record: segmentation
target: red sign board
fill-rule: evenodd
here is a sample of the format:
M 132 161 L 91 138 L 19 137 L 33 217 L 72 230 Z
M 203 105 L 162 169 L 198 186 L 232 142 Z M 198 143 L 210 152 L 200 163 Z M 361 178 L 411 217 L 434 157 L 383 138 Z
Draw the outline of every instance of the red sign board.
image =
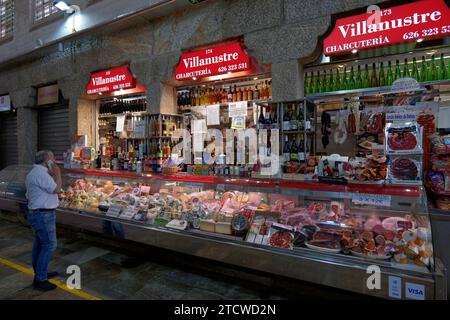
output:
M 251 59 L 244 51 L 239 42 L 233 42 L 233 43 L 217 46 L 202 50 L 184 53 L 181 58 L 180 62 L 176 68 L 175 75 L 176 80 L 195 80 L 201 78 L 237 72 L 246 71 L 251 68 Z
M 420 1 L 377 11 L 373 13 L 369 13 L 337 20 L 336 25 L 332 32 L 324 41 L 324 55 L 331 56 L 351 52 L 355 50 L 360 50 L 391 45 L 399 43 L 415 41 L 419 39 L 426 39 L 442 37 L 450 35 L 450 16 L 449 9 L 444 0 L 423 0 Z
M 121 89 L 130 89 L 136 87 L 136 80 L 133 76 L 128 66 L 123 66 L 115 68 L 95 73 L 92 74 L 89 84 L 87 86 L 87 94 L 90 95 L 102 93 L 108 93 L 120 90 Z

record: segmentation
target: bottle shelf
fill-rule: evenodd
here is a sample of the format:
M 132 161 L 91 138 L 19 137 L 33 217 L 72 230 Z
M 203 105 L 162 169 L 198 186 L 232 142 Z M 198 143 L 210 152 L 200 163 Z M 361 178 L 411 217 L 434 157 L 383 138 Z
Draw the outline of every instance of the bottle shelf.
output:
M 259 105 L 265 104 L 267 105 L 273 103 L 273 101 L 271 100 L 249 100 L 246 102 L 250 103 L 261 104 Z M 205 107 L 212 104 L 205 104 L 207 105 L 203 105 L 184 108 L 179 107 L 181 112 L 188 113 L 190 112 L 192 108 L 199 107 Z M 219 103 L 220 107 L 229 107 L 227 106 L 231 103 L 241 102 L 245 102 L 243 101 L 237 101 L 235 102 Z
M 305 97 L 311 100 L 317 100 L 323 98 L 330 98 L 348 95 L 370 96 L 375 95 L 384 95 L 398 93 L 400 92 L 396 91 L 392 91 L 390 86 L 385 86 L 381 87 L 363 88 L 359 89 L 347 90 L 328 92 L 311 94 Z M 419 83 L 422 87 L 420 91 L 426 91 L 425 87 L 429 86 L 450 85 L 450 79 L 445 80 L 422 82 Z

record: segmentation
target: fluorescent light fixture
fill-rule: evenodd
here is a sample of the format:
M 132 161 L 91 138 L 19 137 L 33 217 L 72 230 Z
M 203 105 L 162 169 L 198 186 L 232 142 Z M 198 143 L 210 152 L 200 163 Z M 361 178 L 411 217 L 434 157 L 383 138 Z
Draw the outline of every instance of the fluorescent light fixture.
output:
M 58 0 L 53 2 L 53 6 L 54 6 L 60 10 L 61 11 L 63 11 L 69 14 L 71 14 L 75 12 L 75 9 L 65 1 L 61 0 Z

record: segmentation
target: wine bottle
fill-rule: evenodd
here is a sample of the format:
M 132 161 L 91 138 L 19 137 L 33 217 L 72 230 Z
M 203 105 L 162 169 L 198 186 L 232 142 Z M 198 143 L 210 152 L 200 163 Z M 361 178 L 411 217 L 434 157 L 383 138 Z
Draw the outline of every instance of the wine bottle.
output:
M 381 87 L 386 86 L 386 79 L 385 75 L 383 62 L 380 63 L 379 81 L 379 86 Z
M 309 81 L 308 74 L 309 73 L 305 72 L 304 77 L 304 94 L 305 96 L 309 94 L 310 94 L 310 85 Z
M 370 87 L 369 70 L 368 64 L 365 65 L 365 70 L 363 80 L 363 88 L 368 88 Z
M 320 73 L 321 72 L 317 71 L 317 74 L 315 78 L 314 85 L 314 92 L 316 93 L 320 93 Z
M 293 161 L 298 161 L 298 147 L 295 137 L 292 141 L 290 149 L 290 160 Z
M 418 81 L 420 81 L 419 77 L 419 73 L 418 69 L 417 60 L 415 56 L 413 59 L 413 64 L 412 68 L 411 77 L 417 80 Z
M 409 77 L 411 76 L 408 64 L 408 60 L 406 57 L 404 60 L 403 72 L 403 76 L 404 78 Z
M 438 79 L 436 80 L 445 80 L 447 78 L 446 71 L 447 71 L 446 68 L 444 59 L 444 55 L 442 52 L 440 59 L 440 63 L 438 71 Z
M 334 84 L 333 91 L 339 91 L 341 86 L 341 79 L 339 69 L 337 69 L 336 72 L 336 78 Z
M 302 103 L 301 103 L 299 104 L 298 105 L 297 122 L 298 130 L 303 130 L 305 129 L 304 112 L 304 107 Z
M 419 76 L 420 82 L 424 82 L 426 81 L 427 73 L 427 65 L 426 60 L 424 55 L 422 58 L 421 68 L 420 70 L 420 74 Z
M 446 79 L 450 79 L 450 58 L 448 61 L 446 76 Z
M 370 79 L 370 87 L 377 87 L 379 82 L 378 79 L 376 67 L 376 65 L 377 64 L 373 63 L 371 76 Z
M 397 80 L 401 78 L 401 73 L 399 60 L 396 60 L 396 67 L 394 77 L 394 81 Z
M 350 77 L 348 83 L 348 90 L 352 90 L 355 89 L 355 83 L 354 68 L 355 67 L 351 66 Z
M 295 104 L 292 104 L 291 109 L 290 129 L 291 130 L 295 131 L 298 130 L 298 126 Z
M 361 67 L 362 66 L 358 65 L 358 69 L 356 78 L 356 82 L 355 85 L 356 89 L 360 89 L 363 88 L 363 81 L 362 76 Z
M 334 71 L 330 70 L 330 76 L 329 81 L 327 87 L 327 92 L 331 92 L 334 91 L 334 81 L 333 72 Z
M 272 125 L 271 112 L 269 107 L 266 108 L 265 117 L 265 124 L 270 127 L 271 123 Z
M 289 140 L 287 134 L 285 137 L 285 140 L 283 148 L 283 157 L 285 162 L 291 161 L 290 160 L 290 153 Z
M 290 130 L 290 122 L 291 118 L 290 117 L 290 113 L 289 109 L 286 104 L 284 107 L 283 124 L 283 130 L 286 131 Z
M 347 68 L 345 65 L 344 69 L 340 90 L 348 90 L 348 86 L 347 73 Z
M 321 83 L 320 92 L 326 92 L 327 90 L 327 75 L 325 70 L 324 69 Z
M 305 161 L 305 153 L 304 140 L 305 139 L 301 138 L 299 143 L 298 146 L 298 160 L 301 161 Z
M 430 66 L 427 73 L 426 80 L 427 81 L 433 81 L 437 80 L 437 70 L 435 61 L 435 57 L 433 54 L 431 57 L 431 61 Z
M 264 107 L 260 106 L 260 109 L 258 121 L 258 127 L 259 129 L 263 129 L 264 127 L 265 122 L 265 118 L 263 112 L 263 108 Z

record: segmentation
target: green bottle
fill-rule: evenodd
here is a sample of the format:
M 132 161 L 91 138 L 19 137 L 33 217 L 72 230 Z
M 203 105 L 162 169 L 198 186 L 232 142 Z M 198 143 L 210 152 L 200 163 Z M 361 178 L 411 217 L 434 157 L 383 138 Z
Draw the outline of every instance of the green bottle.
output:
M 403 76 L 404 78 L 412 76 L 410 74 L 409 66 L 408 65 L 408 61 L 406 57 L 404 60 L 403 72 Z
M 394 82 L 394 78 L 391 61 L 389 61 L 388 64 L 387 76 L 386 83 L 387 86 L 392 86 L 393 82 Z
M 417 62 L 417 60 L 414 56 L 413 61 L 413 63 L 411 77 L 415 79 L 420 82 L 419 75 L 418 67 Z
M 333 91 L 339 91 L 341 87 L 341 79 L 339 69 L 337 69 L 336 72 L 336 79 L 334 83 L 334 86 Z
M 447 77 L 447 72 L 444 59 L 444 55 L 442 52 L 440 59 L 440 63 L 438 73 L 438 79 L 436 80 L 445 80 Z
M 325 70 L 324 69 L 321 83 L 321 92 L 327 92 L 327 86 L 328 88 L 327 79 L 327 74 Z
M 396 60 L 396 67 L 394 77 L 394 81 L 401 78 L 401 74 L 399 60 Z
M 348 86 L 347 73 L 347 68 L 345 65 L 344 69 L 341 85 L 340 91 L 341 90 L 348 90 Z
M 334 79 L 333 72 L 334 71 L 330 70 L 330 76 L 327 88 L 327 91 L 330 92 L 334 91 Z
M 450 79 L 450 60 L 449 58 L 447 69 L 446 75 L 446 79 Z
M 379 86 L 379 82 L 377 74 L 376 65 L 377 64 L 373 63 L 371 76 L 370 79 L 370 87 L 375 87 Z
M 355 81 L 354 68 L 355 67 L 351 66 L 350 76 L 348 84 L 348 89 L 350 90 L 354 90 L 356 87 Z
M 307 95 L 310 93 L 310 85 L 308 76 L 307 71 L 304 75 L 304 94 Z
M 428 70 L 427 69 L 426 77 L 426 81 L 433 81 L 437 80 L 437 70 L 435 60 L 435 56 L 433 55 L 432 54 L 430 66 Z
M 383 62 L 380 63 L 379 81 L 379 86 L 381 87 L 386 86 L 386 80 L 384 68 Z
M 309 86 L 309 90 L 310 94 L 312 94 L 316 93 L 315 88 L 314 77 L 314 73 L 312 72 L 310 73 Z
M 315 93 L 320 93 L 321 91 L 320 92 L 321 86 L 320 75 L 320 71 L 317 71 L 317 76 L 316 76 L 314 89 Z
M 363 81 L 362 76 L 361 67 L 362 66 L 358 65 L 358 69 L 356 79 L 356 85 L 355 83 L 356 89 L 364 88 L 363 87 Z
M 424 82 L 426 81 L 427 73 L 427 65 L 426 60 L 424 55 L 422 58 L 422 60 L 421 67 L 419 77 L 419 82 Z
M 363 84 L 362 88 L 369 88 L 370 86 L 369 72 L 369 68 L 367 64 L 365 66 L 365 70 L 363 80 Z

